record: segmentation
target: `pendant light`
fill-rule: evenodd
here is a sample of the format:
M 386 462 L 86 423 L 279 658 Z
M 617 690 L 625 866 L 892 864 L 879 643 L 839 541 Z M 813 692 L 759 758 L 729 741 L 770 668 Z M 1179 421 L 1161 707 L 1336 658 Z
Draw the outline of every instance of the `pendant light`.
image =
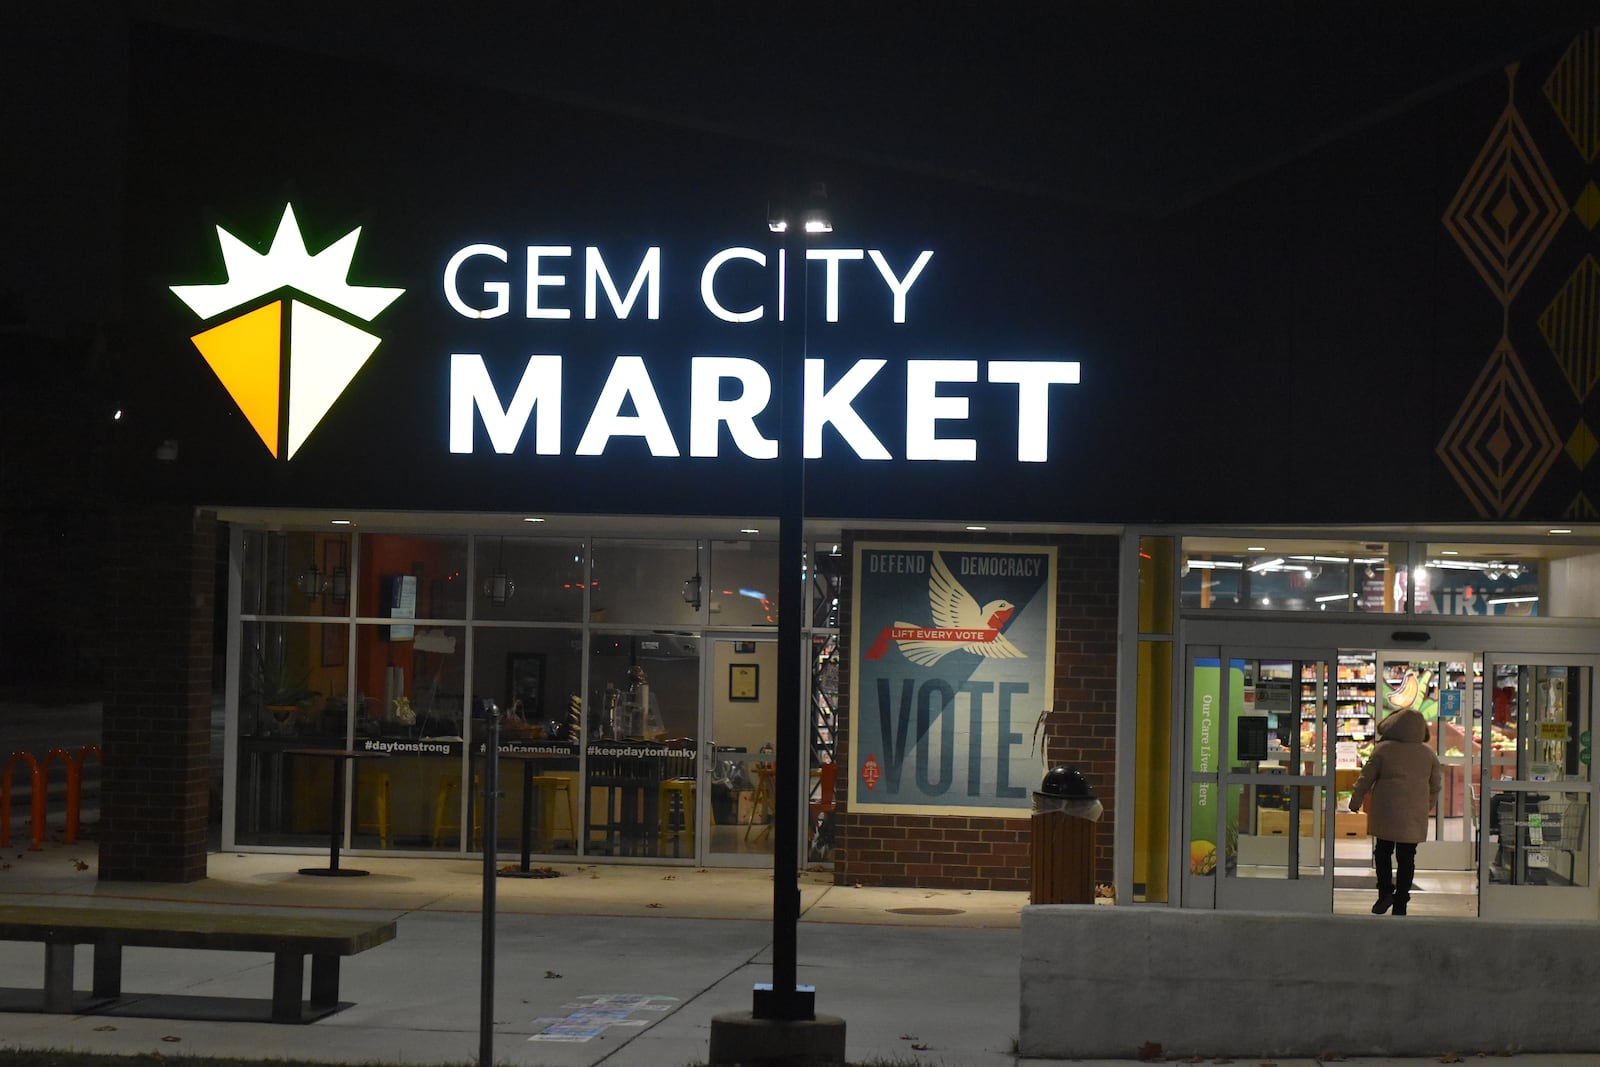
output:
M 515 583 L 506 571 L 503 564 L 504 552 L 504 537 L 500 541 L 497 567 L 493 573 L 484 579 L 481 588 L 483 595 L 496 606 L 504 606 L 515 593 Z

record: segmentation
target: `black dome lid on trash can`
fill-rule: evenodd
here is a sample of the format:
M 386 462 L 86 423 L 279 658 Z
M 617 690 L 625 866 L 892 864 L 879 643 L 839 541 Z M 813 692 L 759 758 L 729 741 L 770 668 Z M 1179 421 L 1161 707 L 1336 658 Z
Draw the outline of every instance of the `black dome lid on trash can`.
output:
M 1092 790 L 1083 774 L 1075 768 L 1066 766 L 1058 766 L 1050 769 L 1045 773 L 1040 789 L 1036 792 L 1041 795 L 1060 798 L 1089 800 L 1096 799 Z

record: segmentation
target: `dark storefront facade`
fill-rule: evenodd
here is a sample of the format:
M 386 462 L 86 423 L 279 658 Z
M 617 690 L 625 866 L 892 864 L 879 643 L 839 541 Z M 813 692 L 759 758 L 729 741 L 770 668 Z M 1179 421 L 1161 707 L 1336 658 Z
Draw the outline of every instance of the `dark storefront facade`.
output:
M 485 698 L 506 709 L 499 848 L 606 862 L 770 864 L 775 692 L 781 656 L 804 657 L 804 850 L 843 883 L 1026 889 L 1032 792 L 1048 765 L 1078 766 L 1104 803 L 1093 875 L 1123 902 L 1317 908 L 1332 895 L 1345 782 L 1383 709 L 1428 704 L 1456 787 L 1434 851 L 1498 888 L 1549 887 L 1559 913 L 1596 912 L 1587 720 L 1600 626 L 1593 389 L 1600 360 L 1600 183 L 1594 30 L 1419 104 L 1159 222 L 1077 213 L 1047 219 L 1027 196 L 522 97 L 147 27 L 133 38 L 129 189 L 130 399 L 111 591 L 119 635 L 106 714 L 104 877 L 203 875 L 211 689 L 222 693 L 222 846 L 308 852 L 326 847 L 331 810 L 344 848 L 428 858 L 480 851 Z M 777 520 L 794 506 L 779 475 L 785 382 L 804 382 L 804 558 L 780 559 Z M 1472 848 L 1480 808 L 1524 825 L 1565 803 L 1560 849 L 1506 835 L 1504 872 Z M 831 233 L 771 232 L 776 207 L 805 208 L 824 177 Z M 781 567 L 803 567 L 803 603 L 780 602 Z M 780 612 L 800 612 L 802 649 L 778 644 Z M 329 99 L 364 128 L 323 117 Z

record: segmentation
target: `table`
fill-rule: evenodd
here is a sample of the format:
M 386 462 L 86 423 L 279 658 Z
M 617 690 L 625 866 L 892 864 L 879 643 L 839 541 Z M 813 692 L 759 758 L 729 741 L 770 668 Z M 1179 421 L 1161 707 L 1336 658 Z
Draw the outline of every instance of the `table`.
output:
M 516 868 L 498 869 L 496 874 L 509 877 L 535 877 L 531 867 L 532 825 L 532 802 L 535 761 L 562 758 L 541 751 L 514 750 L 498 750 L 498 758 L 520 761 L 522 765 L 522 813 L 520 843 L 520 866 Z M 550 842 L 544 841 L 545 849 L 550 849 Z M 577 830 L 575 825 L 572 830 L 576 836 Z M 493 849 L 492 843 L 485 846 Z
M 329 863 L 327 867 L 301 868 L 299 874 L 315 876 L 364 876 L 370 873 L 365 870 L 340 867 L 339 862 L 341 820 L 340 815 L 344 791 L 345 765 L 361 758 L 386 758 L 388 753 L 328 748 L 300 748 L 287 750 L 288 755 L 330 759 L 333 766 L 333 782 L 331 792 L 329 844 Z

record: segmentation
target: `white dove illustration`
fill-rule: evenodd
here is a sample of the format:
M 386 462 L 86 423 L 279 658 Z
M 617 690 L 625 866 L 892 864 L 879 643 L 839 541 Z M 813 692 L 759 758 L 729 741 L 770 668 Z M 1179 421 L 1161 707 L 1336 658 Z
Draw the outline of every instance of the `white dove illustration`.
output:
M 997 599 L 980 607 L 974 598 L 951 573 L 941 554 L 935 552 L 933 573 L 929 585 L 930 606 L 934 627 L 951 629 L 1001 630 L 1016 611 L 1015 605 L 1005 599 Z M 1025 654 L 1002 634 L 997 634 L 993 640 L 959 644 L 948 641 L 908 639 L 895 642 L 907 659 L 920 665 L 930 666 L 952 651 L 961 650 L 992 658 L 1024 658 Z M 896 627 L 910 627 L 918 624 L 897 622 Z

